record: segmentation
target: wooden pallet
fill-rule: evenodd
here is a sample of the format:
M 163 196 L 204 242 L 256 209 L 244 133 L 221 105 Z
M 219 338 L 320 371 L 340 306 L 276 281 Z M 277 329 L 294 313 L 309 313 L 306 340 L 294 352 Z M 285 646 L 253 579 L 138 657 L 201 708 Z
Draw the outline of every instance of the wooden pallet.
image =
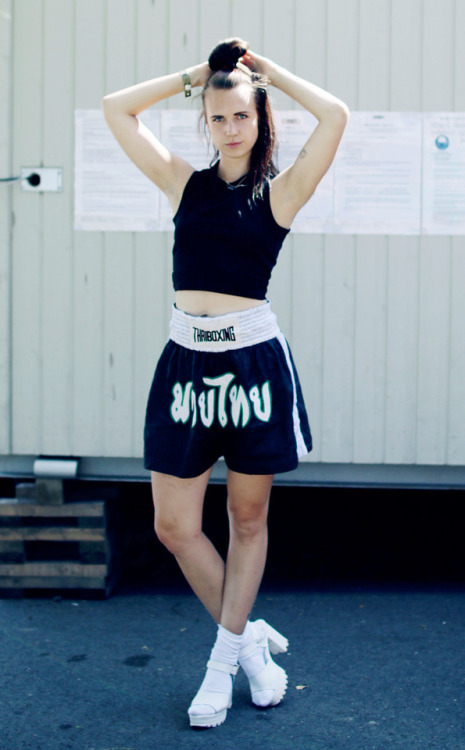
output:
M 106 519 L 105 503 L 101 501 L 66 503 L 62 505 L 41 504 L 8 499 L 0 501 L 0 595 L 38 590 L 78 590 L 99 592 L 105 596 L 109 595 L 113 582 L 110 568 L 111 558 Z

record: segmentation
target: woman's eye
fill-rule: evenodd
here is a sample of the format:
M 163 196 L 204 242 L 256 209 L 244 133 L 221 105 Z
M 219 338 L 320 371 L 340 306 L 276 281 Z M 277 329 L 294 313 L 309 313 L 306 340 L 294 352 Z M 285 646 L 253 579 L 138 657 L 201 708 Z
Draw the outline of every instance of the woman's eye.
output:
M 243 113 L 242 113 L 238 115 L 238 119 L 246 119 L 247 117 L 247 115 Z

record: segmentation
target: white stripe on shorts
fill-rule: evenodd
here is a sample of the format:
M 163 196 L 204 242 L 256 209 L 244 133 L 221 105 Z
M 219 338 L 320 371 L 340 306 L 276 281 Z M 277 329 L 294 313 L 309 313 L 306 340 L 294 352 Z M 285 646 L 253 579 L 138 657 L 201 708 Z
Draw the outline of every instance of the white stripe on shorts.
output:
M 297 403 L 297 392 L 293 366 L 290 357 L 289 347 L 285 338 L 281 331 L 277 337 L 283 349 L 288 367 L 291 376 L 293 388 L 293 422 L 297 453 L 298 457 L 308 454 L 308 450 L 301 430 L 300 421 Z

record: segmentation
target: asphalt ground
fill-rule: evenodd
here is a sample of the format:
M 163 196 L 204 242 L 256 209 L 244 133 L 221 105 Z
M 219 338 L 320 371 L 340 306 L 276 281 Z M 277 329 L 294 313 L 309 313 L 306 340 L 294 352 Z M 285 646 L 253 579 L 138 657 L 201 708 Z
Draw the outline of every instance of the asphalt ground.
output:
M 190 729 L 186 710 L 202 679 L 216 628 L 195 598 L 186 589 L 165 590 L 120 588 L 106 601 L 28 598 L 0 600 L 0 747 L 7 750 L 149 750 L 153 748 L 246 750 L 418 750 L 465 750 L 464 688 L 465 684 L 465 600 L 463 587 L 329 587 L 291 589 L 263 589 L 254 608 L 255 617 L 264 617 L 291 640 L 288 654 L 276 658 L 288 670 L 289 688 L 281 706 L 261 711 L 251 705 L 246 678 L 240 671 L 236 679 L 233 705 L 223 726 L 206 730 Z

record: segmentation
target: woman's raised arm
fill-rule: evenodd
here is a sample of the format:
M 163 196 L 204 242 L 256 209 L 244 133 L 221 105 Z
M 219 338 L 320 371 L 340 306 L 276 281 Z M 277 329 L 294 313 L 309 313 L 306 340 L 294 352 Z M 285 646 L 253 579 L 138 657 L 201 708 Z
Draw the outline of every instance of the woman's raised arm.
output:
M 271 84 L 289 96 L 317 118 L 318 125 L 301 150 L 295 162 L 282 171 L 272 182 L 271 204 L 274 215 L 279 224 L 288 227 L 301 207 L 308 201 L 322 178 L 329 168 L 334 158 L 349 117 L 349 110 L 344 103 L 331 94 L 284 69 L 268 59 L 249 51 L 243 59 L 257 70 L 268 77 Z
M 125 152 L 139 169 L 162 190 L 166 193 L 174 206 L 178 202 L 187 180 L 194 168 L 178 156 L 169 151 L 137 117 L 144 110 L 156 103 L 183 91 L 183 82 L 180 73 L 175 73 L 138 84 L 106 96 L 102 99 L 102 108 L 107 123 L 116 139 Z M 192 86 L 203 86 L 209 72 L 208 62 L 187 69 Z

